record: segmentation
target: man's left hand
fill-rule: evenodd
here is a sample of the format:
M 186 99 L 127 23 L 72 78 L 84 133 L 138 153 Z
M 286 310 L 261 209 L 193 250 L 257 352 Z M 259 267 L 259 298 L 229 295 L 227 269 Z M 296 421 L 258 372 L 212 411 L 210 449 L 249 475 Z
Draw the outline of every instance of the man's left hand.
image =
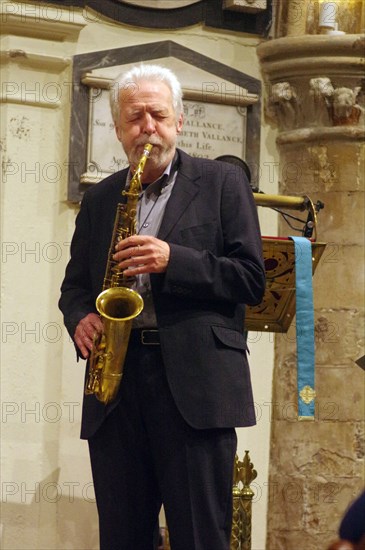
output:
M 166 242 L 152 236 L 140 235 L 134 235 L 122 240 L 116 245 L 115 253 L 112 258 L 118 262 L 118 267 L 122 270 L 128 269 L 128 276 L 133 276 L 148 273 L 162 273 L 166 271 L 170 255 L 170 247 Z

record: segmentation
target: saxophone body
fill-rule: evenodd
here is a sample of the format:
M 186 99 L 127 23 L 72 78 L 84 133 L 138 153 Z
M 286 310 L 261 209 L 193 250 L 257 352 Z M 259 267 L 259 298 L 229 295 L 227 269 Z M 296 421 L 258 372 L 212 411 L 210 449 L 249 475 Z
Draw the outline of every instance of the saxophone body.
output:
M 89 362 L 89 367 L 84 394 L 94 394 L 98 400 L 106 404 L 112 401 L 117 395 L 123 374 L 123 368 L 133 320 L 143 310 L 143 300 L 139 293 L 131 288 L 135 278 L 128 277 L 118 268 L 117 263 L 113 258 L 116 244 L 121 240 L 136 234 L 138 199 L 142 189 L 141 178 L 145 164 L 152 148 L 151 144 L 146 144 L 143 153 L 130 183 L 128 191 L 122 191 L 127 198 L 126 204 L 118 203 L 117 209 L 102 290 L 96 300 L 96 306 L 103 323 L 103 333 L 95 336 Z

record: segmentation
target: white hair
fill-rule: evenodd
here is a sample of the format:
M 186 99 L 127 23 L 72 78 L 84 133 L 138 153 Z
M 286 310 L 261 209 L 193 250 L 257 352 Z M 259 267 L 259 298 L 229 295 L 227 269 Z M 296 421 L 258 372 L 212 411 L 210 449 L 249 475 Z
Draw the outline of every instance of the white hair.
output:
M 172 96 L 172 102 L 175 112 L 177 121 L 183 111 L 182 94 L 182 90 L 181 85 L 175 74 L 170 69 L 157 65 L 146 65 L 142 64 L 134 67 L 126 72 L 119 75 L 114 81 L 110 88 L 110 104 L 113 120 L 116 125 L 119 123 L 120 111 L 120 92 L 124 89 L 130 89 L 132 93 L 134 87 L 138 81 L 149 80 L 159 81 L 165 83 L 170 89 Z

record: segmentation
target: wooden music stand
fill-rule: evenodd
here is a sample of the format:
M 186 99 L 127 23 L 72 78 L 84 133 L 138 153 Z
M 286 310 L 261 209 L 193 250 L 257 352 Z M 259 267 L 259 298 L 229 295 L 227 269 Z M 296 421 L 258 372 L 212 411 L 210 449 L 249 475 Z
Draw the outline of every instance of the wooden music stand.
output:
M 264 297 L 259 305 L 246 307 L 245 329 L 252 331 L 279 332 L 287 332 L 295 313 L 295 259 L 294 242 L 288 237 L 262 237 L 263 251 L 267 281 Z M 310 239 L 312 244 L 313 274 L 327 244 L 315 242 L 316 232 L 316 214 L 323 204 L 318 202 L 316 207 L 308 197 L 297 197 L 274 195 L 268 195 L 261 193 L 254 193 L 254 198 L 257 206 L 301 210 L 308 210 L 309 214 L 306 226 L 311 227 L 310 231 L 314 236 L 314 240 Z
M 266 275 L 267 279 L 264 297 L 260 304 L 255 306 L 247 306 L 246 311 L 245 328 L 251 331 L 280 332 L 287 332 L 295 313 L 295 262 L 294 245 L 293 241 L 287 238 L 263 237 L 262 241 Z M 313 274 L 323 253 L 326 244 L 322 243 L 312 242 Z

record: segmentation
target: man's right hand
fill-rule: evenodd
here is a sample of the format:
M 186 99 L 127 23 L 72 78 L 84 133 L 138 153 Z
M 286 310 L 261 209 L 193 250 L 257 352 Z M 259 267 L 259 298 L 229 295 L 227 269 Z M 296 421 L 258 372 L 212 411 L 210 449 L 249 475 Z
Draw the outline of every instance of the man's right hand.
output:
M 98 314 L 94 313 L 90 313 L 81 319 L 77 326 L 75 331 L 74 338 L 76 344 L 81 352 L 83 357 L 86 359 L 89 357 L 89 353 L 93 346 L 93 339 L 96 334 L 100 334 L 103 330 L 103 325 L 101 320 Z

